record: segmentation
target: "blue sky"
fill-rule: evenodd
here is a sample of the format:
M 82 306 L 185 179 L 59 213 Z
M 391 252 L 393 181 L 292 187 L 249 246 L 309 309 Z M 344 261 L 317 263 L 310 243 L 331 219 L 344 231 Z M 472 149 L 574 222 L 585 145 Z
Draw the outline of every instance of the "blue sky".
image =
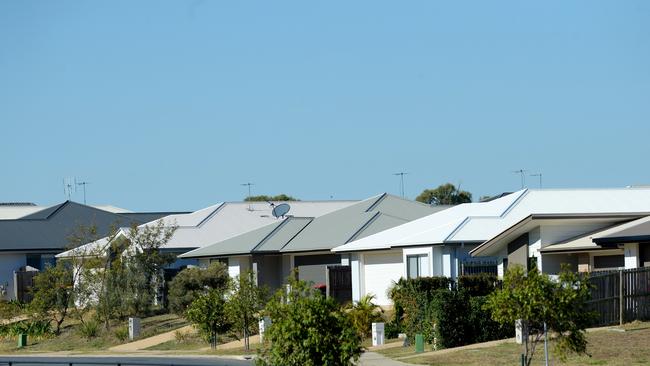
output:
M 385 191 L 399 193 L 399 180 L 392 173 L 406 171 L 406 194 L 414 198 L 422 189 L 450 181 L 478 196 L 518 189 L 521 181 L 512 171 L 521 168 L 543 173 L 545 187 L 612 187 L 650 183 L 648 152 L 650 133 L 650 2 L 644 1 L 494 1 L 325 2 L 237 1 L 1 1 L 0 6 L 0 116 L 2 176 L 0 200 L 49 204 L 63 200 L 62 178 L 75 176 L 88 182 L 88 203 L 117 205 L 136 210 L 192 210 L 223 200 L 242 200 L 247 190 L 239 184 L 252 181 L 254 194 L 288 193 L 303 199 L 362 198 Z M 536 178 L 528 177 L 528 186 L 537 187 Z

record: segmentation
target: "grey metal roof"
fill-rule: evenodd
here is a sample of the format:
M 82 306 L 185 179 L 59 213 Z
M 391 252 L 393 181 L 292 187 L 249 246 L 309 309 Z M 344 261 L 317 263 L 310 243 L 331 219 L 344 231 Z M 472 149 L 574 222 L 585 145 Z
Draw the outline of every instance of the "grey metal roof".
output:
M 287 219 L 270 224 L 264 226 L 230 238 L 215 244 L 196 249 L 178 256 L 184 258 L 191 258 L 211 256 L 218 256 L 230 254 L 248 254 L 266 238 L 291 218 Z
M 131 217 L 102 210 L 70 201 L 62 203 L 19 219 L 9 220 L 0 220 L 0 251 L 42 251 L 57 252 L 63 250 L 69 244 L 68 239 L 81 225 L 88 226 L 96 225 L 98 237 L 107 235 L 113 225 L 127 226 L 132 223 L 141 224 L 137 216 Z M 149 215 L 153 215 L 159 218 L 167 215 L 170 213 L 154 213 Z
M 278 251 L 282 249 L 286 244 L 297 235 L 306 227 L 316 219 L 314 218 L 294 217 L 283 220 L 282 225 L 266 238 L 257 247 L 253 248 L 255 252 Z
M 328 250 L 356 239 L 362 238 L 369 235 L 439 211 L 447 206 L 434 206 L 428 205 L 387 194 L 381 194 L 348 207 L 317 218 L 296 237 L 282 248 L 281 252 L 293 252 L 323 250 Z
M 198 257 L 221 256 L 249 253 L 272 252 L 298 252 L 328 250 L 336 246 L 342 245 L 350 241 L 367 236 L 447 208 L 446 206 L 432 206 L 386 194 L 381 194 L 315 218 L 303 217 L 293 217 L 283 220 L 281 224 L 272 224 L 264 227 L 187 253 L 181 256 L 187 258 Z

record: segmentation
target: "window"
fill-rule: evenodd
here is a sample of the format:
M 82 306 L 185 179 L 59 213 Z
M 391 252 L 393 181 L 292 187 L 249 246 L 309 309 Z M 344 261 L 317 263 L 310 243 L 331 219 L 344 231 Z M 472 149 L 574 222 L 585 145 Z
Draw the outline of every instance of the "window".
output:
M 54 266 L 56 263 L 56 259 L 53 255 L 43 254 L 45 255 L 37 254 L 27 254 L 26 257 L 26 265 L 35 268 L 39 270 L 43 270 L 47 268 L 47 266 Z
M 414 278 L 421 277 L 429 275 L 428 264 L 428 254 L 419 254 L 417 255 L 407 255 L 406 259 L 407 261 L 407 278 Z
M 229 265 L 228 260 L 228 258 L 218 258 L 216 259 L 210 259 L 210 263 L 214 263 L 216 262 L 224 264 L 226 266 L 228 266 Z

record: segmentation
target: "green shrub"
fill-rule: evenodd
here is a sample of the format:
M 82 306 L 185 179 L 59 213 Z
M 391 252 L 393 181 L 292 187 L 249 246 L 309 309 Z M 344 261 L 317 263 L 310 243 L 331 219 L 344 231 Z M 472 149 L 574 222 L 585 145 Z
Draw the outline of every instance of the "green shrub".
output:
M 127 340 L 129 336 L 129 331 L 127 327 L 118 327 L 114 332 L 115 337 L 120 341 L 123 342 Z
M 372 323 L 381 321 L 382 317 L 381 315 L 382 311 L 380 307 L 372 302 L 376 297 L 373 295 L 364 295 L 358 302 L 349 304 L 346 310 L 358 335 L 363 339 L 367 338 L 371 335 Z
M 487 296 L 476 296 L 474 297 L 470 297 L 470 308 L 469 323 L 472 328 L 472 336 L 471 343 L 477 343 L 506 338 L 514 337 L 515 333 L 515 327 L 511 324 L 502 324 L 493 320 L 489 310 L 484 309 L 487 302 Z
M 401 278 L 389 291 L 389 295 L 394 305 L 395 314 L 394 322 L 411 340 L 417 333 L 426 334 L 432 334 L 429 310 L 429 305 L 438 290 L 448 290 L 452 287 L 454 282 L 450 278 L 444 277 L 418 277 L 420 278 L 408 279 Z
M 497 276 L 492 274 L 484 273 L 479 274 L 459 276 L 458 281 L 458 288 L 463 290 L 467 292 L 471 296 L 484 296 L 488 295 L 494 291 L 497 287 L 499 282 Z
M 396 319 L 392 319 L 385 323 L 384 333 L 385 331 L 385 337 L 386 339 L 390 339 L 397 338 L 401 332 L 401 328 L 399 324 L 394 320 Z
M 8 337 L 8 336 L 12 337 L 21 334 L 26 334 L 31 337 L 42 337 L 51 334 L 52 332 L 50 321 L 49 319 L 34 319 L 32 320 L 27 320 L 16 322 L 2 326 L 0 326 L 0 336 Z
M 13 300 L 8 301 L 0 300 L 0 319 L 10 319 L 19 315 L 24 314 L 27 306 L 26 304 Z
M 279 290 L 274 297 L 268 304 L 266 310 L 271 319 L 271 325 L 265 332 L 265 343 L 256 361 L 258 365 L 288 366 L 293 365 L 316 366 L 344 366 L 353 365 L 359 357 L 361 352 L 361 341 L 353 326 L 349 317 L 332 298 L 327 298 L 318 291 L 310 287 L 303 281 L 297 281 L 291 277 L 289 284 L 291 290 L 287 293 L 284 289 Z
M 231 324 L 226 313 L 226 304 L 223 291 L 213 289 L 206 294 L 202 294 L 191 303 L 186 312 L 186 318 L 194 324 L 205 340 L 209 342 L 212 349 L 216 349 L 219 334 L 225 333 L 231 329 Z
M 80 334 L 84 337 L 88 339 L 93 338 L 97 336 L 99 332 L 99 324 L 97 321 L 93 320 L 87 320 L 80 325 L 79 330 Z
M 215 262 L 210 264 L 207 268 L 201 268 L 193 267 L 184 269 L 175 276 L 173 280 L 169 282 L 169 307 L 171 312 L 183 316 L 190 305 L 199 295 L 204 294 L 210 289 L 217 290 L 224 290 L 228 287 L 229 279 L 228 270 L 224 263 Z
M 469 296 L 463 291 L 449 290 L 440 290 L 435 293 L 427 313 L 428 317 L 425 328 L 425 339 L 433 344 L 433 337 L 435 337 L 435 348 L 447 348 L 460 346 L 471 343 L 472 336 L 468 316 L 470 313 Z

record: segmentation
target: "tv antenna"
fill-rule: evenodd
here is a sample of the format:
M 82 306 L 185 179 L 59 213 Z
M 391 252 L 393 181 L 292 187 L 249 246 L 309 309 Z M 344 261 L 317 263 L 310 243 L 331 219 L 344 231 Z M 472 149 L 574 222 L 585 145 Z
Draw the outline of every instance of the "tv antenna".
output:
M 537 173 L 529 175 L 532 177 L 538 177 L 539 179 L 539 188 L 541 189 L 543 188 L 542 183 L 542 173 Z
M 72 178 L 64 178 L 63 181 L 64 197 L 65 195 L 67 200 L 70 200 L 71 198 L 72 193 L 76 192 L 76 188 L 75 183 Z
M 521 180 L 521 188 L 522 190 L 525 186 L 525 174 L 527 171 L 528 170 L 520 169 L 518 170 L 512 171 L 512 173 L 516 174 L 520 174 Z
M 404 176 L 410 174 L 406 172 L 400 172 L 398 173 L 393 173 L 394 176 L 400 176 L 400 189 L 401 197 L 403 198 L 405 197 L 404 180 Z
M 241 184 L 241 186 L 247 186 L 248 188 L 248 194 L 247 198 L 249 199 L 251 196 L 251 186 L 255 185 L 253 184 L 255 183 L 248 182 L 246 183 Z M 249 205 L 248 209 L 249 211 L 253 211 L 249 200 Z
M 78 186 L 82 186 L 83 188 L 84 205 L 86 205 L 86 185 L 90 184 L 90 182 L 84 181 L 77 182 L 75 177 L 75 184 Z

